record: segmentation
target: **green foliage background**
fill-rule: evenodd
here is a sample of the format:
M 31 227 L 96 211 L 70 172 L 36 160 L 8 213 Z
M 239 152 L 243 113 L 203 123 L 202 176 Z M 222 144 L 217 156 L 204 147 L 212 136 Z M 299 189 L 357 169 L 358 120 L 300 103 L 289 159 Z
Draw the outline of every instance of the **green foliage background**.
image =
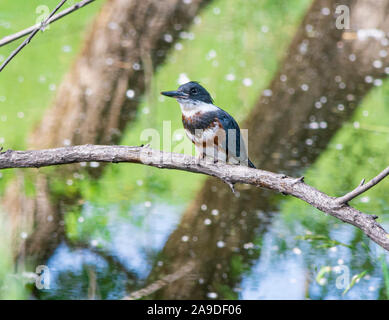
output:
M 163 121 L 171 120 L 173 132 L 182 128 L 180 111 L 175 101 L 165 99 L 159 95 L 159 91 L 177 88 L 179 76 L 202 82 L 213 95 L 217 104 L 227 110 L 240 122 L 244 120 L 262 90 L 266 89 L 284 56 L 289 43 L 311 1 L 307 0 L 286 1 L 280 0 L 255 1 L 251 0 L 219 0 L 213 2 L 196 20 L 190 31 L 182 34 L 182 38 L 172 51 L 165 65 L 160 68 L 154 77 L 151 93 L 148 97 L 134 97 L 140 100 L 140 106 L 135 123 L 129 123 L 121 144 L 136 145 L 146 142 L 140 139 L 142 129 L 152 127 L 162 134 Z M 56 89 L 81 47 L 83 37 L 102 2 L 98 1 L 52 25 L 49 30 L 37 36 L 7 67 L 0 78 L 0 143 L 4 148 L 23 149 L 27 146 L 26 137 L 39 121 L 52 100 Z M 80 209 L 70 209 L 65 218 L 70 239 L 87 241 L 100 236 L 109 241 L 110 234 L 105 230 L 109 219 L 105 214 L 106 209 L 117 205 L 125 216 L 131 216 L 133 205 L 161 201 L 185 208 L 204 182 L 204 176 L 183 172 L 158 170 L 141 165 L 109 165 L 100 181 L 77 179 L 67 184 L 60 182 L 57 186 L 59 192 L 65 193 L 80 189 L 84 200 L 96 208 L 84 224 L 78 222 L 83 213 Z M 345 124 L 316 162 L 305 174 L 308 183 L 336 197 L 357 186 L 362 178 L 371 178 L 387 166 L 389 138 L 389 81 L 384 81 L 383 85 L 373 89 L 360 106 L 350 122 Z M 279 218 L 287 228 L 286 234 L 301 235 L 311 234 L 324 235 L 330 241 L 337 237 L 330 231 L 339 227 L 339 222 L 320 213 L 295 198 L 282 201 Z M 0 6 L 0 37 L 13 33 L 35 23 L 38 16 L 36 9 L 43 1 L 31 0 L 23 3 L 23 11 L 18 1 L 1 1 Z M 355 206 L 365 212 L 379 215 L 381 220 L 388 223 L 389 209 L 388 201 L 389 179 L 352 202 Z M 295 246 L 302 246 L 307 251 L 316 250 L 325 256 L 326 246 L 313 249 L 314 240 L 306 247 L 308 240 L 297 240 L 281 245 L 285 234 L 279 236 L 279 247 L 290 251 Z M 0 248 L 0 276 L 13 272 L 9 255 L 5 246 Z M 16 170 L 5 170 L 0 173 L 0 194 L 14 174 Z M 0 49 L 0 62 L 18 45 L 18 41 Z M 361 237 L 354 229 L 355 237 L 349 244 L 359 252 L 361 243 L 356 240 Z M 24 297 L 25 293 L 18 289 L 6 297 Z M 377 264 L 372 260 L 370 264 L 362 263 L 359 273 Z M 56 4 L 57 0 L 48 0 L 43 3 L 52 9 Z M 174 140 L 173 149 L 183 141 L 190 146 L 187 140 Z M 387 287 L 379 297 L 387 299 Z M 307 252 L 307 263 L 313 261 Z M 363 252 L 371 252 L 371 247 L 365 248 Z M 75 2 L 70 0 L 67 7 Z

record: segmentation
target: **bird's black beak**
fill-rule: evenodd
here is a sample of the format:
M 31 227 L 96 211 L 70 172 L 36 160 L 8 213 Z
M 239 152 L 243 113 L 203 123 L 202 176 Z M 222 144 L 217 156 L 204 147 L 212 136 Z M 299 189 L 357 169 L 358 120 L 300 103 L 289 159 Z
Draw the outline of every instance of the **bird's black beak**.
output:
M 169 97 L 185 99 L 186 97 L 187 99 L 189 95 L 183 92 L 177 91 L 164 91 L 166 92 L 161 92 L 161 94 Z

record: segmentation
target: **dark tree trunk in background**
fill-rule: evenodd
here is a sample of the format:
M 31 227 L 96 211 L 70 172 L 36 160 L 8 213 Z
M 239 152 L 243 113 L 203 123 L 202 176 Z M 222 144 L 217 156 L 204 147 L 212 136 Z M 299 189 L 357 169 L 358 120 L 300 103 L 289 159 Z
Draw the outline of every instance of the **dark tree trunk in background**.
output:
M 388 52 L 387 39 L 367 38 L 358 37 L 356 31 L 366 29 L 377 29 L 389 34 L 389 2 L 372 0 L 339 1 L 331 0 L 316 0 L 307 13 L 289 48 L 281 67 L 267 90 L 262 94 L 243 128 L 249 129 L 249 154 L 258 168 L 295 175 L 314 162 L 344 121 L 348 120 L 357 106 L 373 86 L 366 78 L 379 79 L 386 77 L 385 68 L 389 63 L 389 55 L 379 51 Z M 156 293 L 155 298 L 174 299 L 205 299 L 208 292 L 217 292 L 219 298 L 227 298 L 224 284 L 233 288 L 239 285 L 240 275 L 236 273 L 236 259 L 249 263 L 254 257 L 248 249 L 256 236 L 261 236 L 271 218 L 269 213 L 276 208 L 276 201 L 269 196 L 268 192 L 250 187 L 237 187 L 240 195 L 234 198 L 228 186 L 213 178 L 209 178 L 190 207 L 186 210 L 178 227 L 169 238 L 161 254 L 164 264 L 160 266 L 155 266 L 149 277 L 149 282 L 172 272 L 192 259 L 195 263 L 194 272 L 197 276 L 196 280 L 185 278 L 178 280 Z M 340 30 L 336 28 L 335 8 L 339 4 L 349 5 L 351 16 L 351 30 Z M 210 219 L 211 225 L 204 224 L 205 219 Z M 223 241 L 224 247 L 217 246 L 218 241 Z M 218 215 L 211 214 L 216 208 Z
M 44 148 L 83 144 L 115 144 L 119 142 L 126 124 L 133 119 L 142 94 L 147 90 L 154 70 L 161 64 L 181 31 L 188 27 L 199 11 L 210 0 L 193 0 L 187 3 L 181 0 L 160 1 L 156 0 L 108 0 L 102 8 L 95 20 L 86 39 L 84 47 L 60 86 L 51 108 L 47 111 L 40 124 L 29 138 L 29 148 Z M 57 176 L 64 181 L 80 170 L 80 166 L 74 165 L 63 169 L 57 168 L 51 171 L 31 172 L 36 190 L 36 195 L 33 199 L 24 195 L 23 186 L 23 176 L 9 186 L 4 198 L 4 209 L 10 217 L 15 237 L 16 254 L 23 253 L 27 257 L 32 257 L 37 261 L 42 261 L 50 255 L 59 242 L 64 231 L 61 207 L 68 202 L 73 203 L 78 199 L 76 194 L 70 199 L 63 199 L 63 195 L 54 195 L 50 190 L 50 180 Z M 96 179 L 101 173 L 101 168 L 89 171 Z M 19 236 L 21 231 L 29 233 L 26 241 L 22 241 Z M 127 90 L 133 90 L 134 95 L 132 99 L 126 97 Z

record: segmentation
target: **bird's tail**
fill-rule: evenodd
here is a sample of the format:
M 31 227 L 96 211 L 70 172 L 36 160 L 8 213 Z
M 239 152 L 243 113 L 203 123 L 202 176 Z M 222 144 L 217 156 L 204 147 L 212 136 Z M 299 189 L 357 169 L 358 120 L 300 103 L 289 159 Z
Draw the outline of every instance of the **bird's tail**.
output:
M 251 159 L 248 159 L 248 167 L 255 168 L 256 168 L 254 164 L 249 160 Z

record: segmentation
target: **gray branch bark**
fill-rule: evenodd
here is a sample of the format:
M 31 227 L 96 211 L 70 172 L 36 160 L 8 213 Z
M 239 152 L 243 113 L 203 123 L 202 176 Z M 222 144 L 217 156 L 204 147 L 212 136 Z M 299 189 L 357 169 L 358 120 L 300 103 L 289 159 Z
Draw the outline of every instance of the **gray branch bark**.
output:
M 243 183 L 275 191 L 301 199 L 319 210 L 356 227 L 362 230 L 372 240 L 385 249 L 389 251 L 389 235 L 376 220 L 377 216 L 365 214 L 334 197 L 327 195 L 304 182 L 303 178 L 297 178 L 262 170 L 219 163 L 198 162 L 194 157 L 182 154 L 170 153 L 155 150 L 145 147 L 121 146 L 86 145 L 42 150 L 20 151 L 9 150 L 0 153 L 0 169 L 15 168 L 38 168 L 48 166 L 86 162 L 106 162 L 117 163 L 122 162 L 137 163 L 160 168 L 173 169 L 204 174 L 219 178 L 228 184 Z M 382 172 L 387 172 L 387 168 Z

